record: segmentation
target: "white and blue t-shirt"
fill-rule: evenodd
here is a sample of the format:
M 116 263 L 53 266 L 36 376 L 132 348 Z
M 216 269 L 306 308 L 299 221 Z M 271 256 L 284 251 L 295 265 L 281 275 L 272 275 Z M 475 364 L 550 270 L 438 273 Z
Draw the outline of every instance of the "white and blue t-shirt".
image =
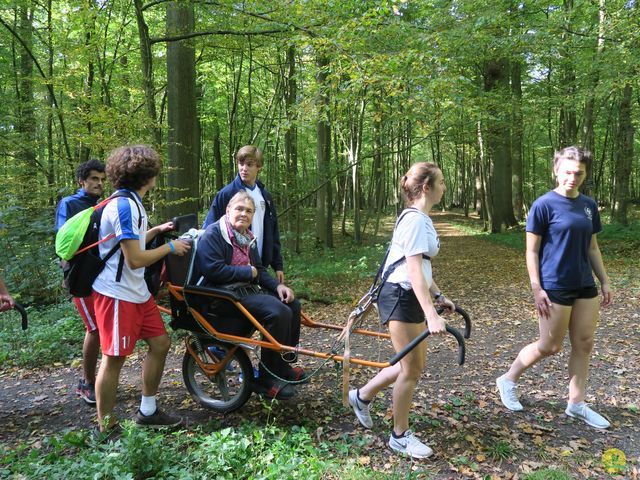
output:
M 136 200 L 125 197 L 119 197 L 109 202 L 104 209 L 101 221 L 99 238 L 101 239 L 113 233 L 115 237 L 100 244 L 99 249 L 100 255 L 103 259 L 111 249 L 118 241 L 132 239 L 139 240 L 140 250 L 145 250 L 145 242 L 147 230 L 147 216 L 139 196 L 134 191 L 129 191 Z M 151 296 L 144 278 L 145 268 L 130 269 L 125 260 L 122 269 L 120 281 L 116 281 L 120 260 L 123 254 L 121 247 L 107 262 L 104 269 L 98 276 L 93 285 L 95 291 L 109 297 L 138 304 L 146 302 Z M 139 211 L 142 216 L 140 220 Z
M 401 215 L 403 217 L 395 228 L 392 239 L 389 254 L 385 263 L 385 270 L 393 263 L 401 258 L 421 254 L 425 254 L 432 258 L 438 254 L 440 246 L 439 238 L 430 217 L 417 209 L 410 209 L 409 211 L 405 210 Z M 400 264 L 388 277 L 387 282 L 400 284 L 406 290 L 411 289 L 406 261 Z M 423 258 L 422 263 L 423 274 L 429 286 L 433 283 L 431 261 Z
M 575 198 L 564 197 L 553 190 L 540 197 L 533 203 L 527 220 L 526 231 L 542 237 L 539 253 L 539 261 L 541 288 L 552 290 L 576 290 L 595 285 L 588 254 L 592 235 L 602 230 L 597 204 L 593 199 L 582 194 Z

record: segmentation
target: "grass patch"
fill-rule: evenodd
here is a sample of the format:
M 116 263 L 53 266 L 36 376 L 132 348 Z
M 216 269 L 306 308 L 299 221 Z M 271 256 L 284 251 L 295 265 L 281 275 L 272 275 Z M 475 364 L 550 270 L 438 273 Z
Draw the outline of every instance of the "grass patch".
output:
M 637 263 L 637 253 L 640 249 L 640 222 L 637 221 L 626 227 L 613 223 L 603 223 L 603 229 L 598 235 L 598 241 L 605 257 L 617 257 L 631 259 Z M 493 234 L 482 230 L 483 226 L 481 220 L 460 216 L 452 216 L 446 219 L 462 232 L 476 236 L 481 236 L 494 243 L 507 246 L 524 251 L 526 238 L 525 224 L 520 224 L 503 232 Z
M 396 474 L 382 474 L 366 466 L 357 464 L 353 459 L 336 457 L 325 443 L 316 444 L 313 438 L 303 427 L 292 427 L 289 431 L 273 426 L 260 426 L 248 423 L 235 429 L 229 428 L 206 433 L 202 429 L 191 432 L 161 433 L 135 427 L 132 422 L 124 422 L 122 435 L 118 439 L 100 443 L 85 431 L 71 431 L 59 436 L 48 437 L 38 446 L 21 445 L 15 450 L 6 445 L 0 451 L 0 476 L 22 478 L 67 478 L 71 471 L 74 478 L 136 478 L 225 479 L 248 478 L 275 479 L 322 479 L 401 478 Z
M 535 472 L 528 474 L 524 476 L 524 480 L 572 480 L 572 476 L 566 472 L 562 470 L 552 469 L 542 469 Z
M 287 283 L 290 283 L 297 295 L 308 299 L 327 303 L 340 302 L 351 302 L 353 298 L 347 286 L 360 279 L 373 279 L 386 250 L 387 245 L 378 243 L 373 245 L 344 245 L 340 247 L 331 249 L 308 249 L 298 255 L 287 257 Z
M 29 327 L 26 331 L 21 330 L 20 317 L 16 311 L 3 312 L 0 318 L 0 368 L 11 365 L 29 367 L 34 367 L 57 363 L 65 363 L 80 355 L 84 334 L 84 325 L 71 301 L 39 308 L 27 308 Z

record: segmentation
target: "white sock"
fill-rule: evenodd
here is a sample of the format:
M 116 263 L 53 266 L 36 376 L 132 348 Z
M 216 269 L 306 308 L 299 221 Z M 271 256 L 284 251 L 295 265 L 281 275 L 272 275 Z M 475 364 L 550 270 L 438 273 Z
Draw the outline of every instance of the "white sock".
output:
M 585 404 L 584 400 L 583 402 L 575 403 L 568 402 L 568 408 L 571 410 L 577 409 L 583 407 Z
M 155 395 L 153 396 L 146 396 L 142 395 L 141 402 L 139 410 L 143 415 L 147 416 L 151 415 L 155 413 L 157 408 L 156 403 L 156 399 Z

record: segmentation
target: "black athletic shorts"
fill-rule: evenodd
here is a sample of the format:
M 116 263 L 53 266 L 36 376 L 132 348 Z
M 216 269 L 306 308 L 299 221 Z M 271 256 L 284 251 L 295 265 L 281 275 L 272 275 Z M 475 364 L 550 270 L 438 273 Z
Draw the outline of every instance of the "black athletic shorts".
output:
M 579 289 L 565 290 L 545 290 L 551 302 L 566 306 L 572 306 L 577 299 L 590 299 L 598 296 L 598 291 L 595 285 L 594 286 L 584 287 Z
M 399 284 L 386 282 L 382 287 L 379 294 L 377 304 L 381 322 L 385 325 L 390 319 L 408 323 L 420 323 L 425 321 L 425 317 L 422 309 L 413 291 L 403 289 Z

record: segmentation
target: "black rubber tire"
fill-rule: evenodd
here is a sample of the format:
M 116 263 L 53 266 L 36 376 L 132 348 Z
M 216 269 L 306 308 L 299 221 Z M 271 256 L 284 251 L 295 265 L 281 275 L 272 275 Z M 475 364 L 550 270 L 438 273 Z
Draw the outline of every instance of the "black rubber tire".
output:
M 253 366 L 242 348 L 237 347 L 225 370 L 210 378 L 204 373 L 190 353 L 186 351 L 183 359 L 182 370 L 183 378 L 186 388 L 195 400 L 205 407 L 220 413 L 226 413 L 234 411 L 242 407 L 248 400 L 252 393 Z M 215 361 L 206 351 L 211 347 L 222 350 L 225 354 L 234 346 L 227 343 L 209 340 L 210 341 L 202 341 L 203 351 L 200 359 L 207 363 L 214 363 Z

